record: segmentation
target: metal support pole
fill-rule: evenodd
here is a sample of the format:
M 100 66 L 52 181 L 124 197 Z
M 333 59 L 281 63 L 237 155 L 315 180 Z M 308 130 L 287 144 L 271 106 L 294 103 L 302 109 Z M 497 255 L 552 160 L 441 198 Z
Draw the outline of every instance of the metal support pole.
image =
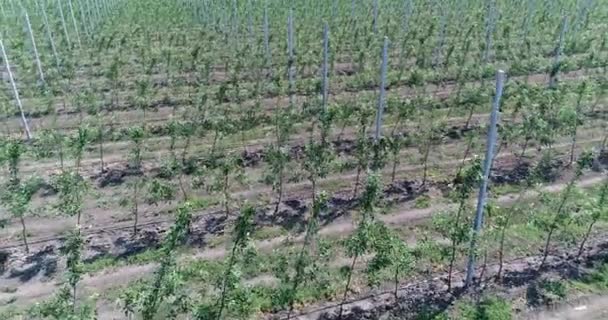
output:
M 381 136 L 381 131 L 383 115 L 385 105 L 386 83 L 386 78 L 388 63 L 388 52 L 389 40 L 385 36 L 382 54 L 382 59 L 381 72 L 378 104 L 377 108 L 376 121 L 376 125 L 374 138 L 375 142 L 378 142 Z
M 24 7 L 22 9 L 23 11 L 28 30 L 29 36 L 30 34 L 30 39 L 35 58 L 35 59 L 40 81 L 44 84 L 45 83 L 45 79 L 39 54 L 36 44 L 28 13 Z
M 377 33 L 377 29 L 378 11 L 378 0 L 374 0 L 373 3 L 373 33 L 375 34 Z
M 53 55 L 55 59 L 57 69 L 59 70 L 61 65 L 59 57 L 55 43 L 50 26 L 46 12 L 46 6 L 42 4 L 40 9 L 41 9 L 43 20 L 44 26 L 46 30 L 47 36 L 49 40 L 51 47 Z M 38 1 L 36 1 L 36 5 L 38 5 Z
M 31 140 L 32 136 L 30 130 L 23 108 L 23 107 L 13 75 L 11 70 L 10 65 L 6 51 L 2 40 L 0 38 L 0 50 L 2 51 L 2 55 L 9 77 L 10 82 L 13 90 L 14 95 L 20 114 L 22 122 L 23 127 L 25 131 L 27 140 Z
M 565 37 L 567 31 L 568 25 L 568 21 L 566 15 L 562 19 L 561 28 L 560 32 L 558 45 L 556 49 L 553 67 L 551 71 L 549 82 L 549 88 L 555 88 L 557 80 L 557 69 L 560 63 L 564 45 Z
M 69 49 L 71 49 L 71 43 L 65 20 L 64 14 L 63 12 L 61 0 L 58 0 L 57 3 L 59 10 L 61 20 L 65 38 Z
M 294 50 L 293 19 L 293 11 L 294 10 L 290 9 L 288 19 L 288 75 L 289 89 L 288 87 L 289 93 L 289 101 L 290 107 L 293 107 L 294 101 L 295 78 L 294 69 L 295 60 L 294 57 Z
M 324 25 L 323 38 L 323 55 L 322 78 L 322 100 L 323 110 L 326 111 L 328 102 L 328 91 L 329 81 L 328 77 L 329 69 L 328 65 L 329 49 L 329 27 L 326 21 Z
M 499 69 L 496 76 L 496 93 L 493 101 L 490 124 L 488 131 L 487 146 L 481 184 L 478 198 L 476 214 L 473 229 L 473 233 L 470 245 L 469 258 L 465 284 L 468 287 L 471 283 L 474 275 L 477 239 L 481 231 L 483 224 L 483 218 L 486 201 L 488 182 L 493 161 L 495 144 L 497 140 L 497 126 L 499 119 L 499 112 L 500 102 L 503 92 L 505 77 L 505 72 Z
M 68 5 L 70 12 L 73 25 L 76 34 L 77 42 L 78 44 L 80 49 L 82 49 L 82 45 L 78 28 L 78 24 L 77 24 L 73 7 L 72 2 L 71 0 L 68 0 Z

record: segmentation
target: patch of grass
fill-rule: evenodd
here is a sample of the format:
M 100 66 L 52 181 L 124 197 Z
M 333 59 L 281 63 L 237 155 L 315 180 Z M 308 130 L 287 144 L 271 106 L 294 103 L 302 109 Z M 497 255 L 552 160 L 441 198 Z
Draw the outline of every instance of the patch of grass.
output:
M 422 195 L 417 198 L 416 198 L 415 202 L 414 207 L 418 209 L 422 209 L 429 208 L 431 205 L 431 198 L 427 195 Z
M 82 270 L 86 273 L 92 273 L 97 272 L 101 270 L 109 268 L 113 268 L 126 265 L 138 265 L 145 264 L 158 261 L 161 253 L 159 249 L 148 249 L 146 251 L 123 258 L 115 257 L 105 257 L 97 259 L 90 263 L 85 263 Z
M 263 240 L 275 238 L 281 236 L 287 235 L 288 231 L 283 228 L 279 226 L 272 226 L 268 227 L 264 227 L 259 229 L 256 229 L 252 236 L 253 239 L 258 240 Z
M 502 298 L 496 297 L 486 297 L 477 304 L 475 304 L 469 300 L 464 300 L 458 303 L 455 307 L 454 314 L 447 319 L 477 320 L 509 320 L 513 318 L 513 313 L 511 305 L 509 302 Z
M 604 293 L 608 292 L 608 263 L 603 263 L 599 268 L 588 275 L 579 280 L 573 281 L 570 284 L 571 288 L 577 291 L 592 293 Z

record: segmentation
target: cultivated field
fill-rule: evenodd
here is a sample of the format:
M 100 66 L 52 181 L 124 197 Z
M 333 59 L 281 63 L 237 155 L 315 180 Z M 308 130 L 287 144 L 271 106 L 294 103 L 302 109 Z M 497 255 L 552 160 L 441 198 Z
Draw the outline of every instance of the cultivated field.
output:
M 608 3 L 604 0 L 482 0 L 452 1 L 394 0 L 61 0 L 0 0 L 1 41 L 0 138 L 0 319 L 510 319 L 546 315 L 535 311 L 571 299 L 607 293 L 608 203 Z

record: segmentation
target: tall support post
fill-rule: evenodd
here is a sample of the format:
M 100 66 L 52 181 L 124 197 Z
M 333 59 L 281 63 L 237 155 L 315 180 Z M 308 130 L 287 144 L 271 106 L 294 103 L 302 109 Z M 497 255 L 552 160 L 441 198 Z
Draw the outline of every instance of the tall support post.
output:
M 378 103 L 376 117 L 374 140 L 376 143 L 380 140 L 381 134 L 382 123 L 383 115 L 385 104 L 386 86 L 386 82 L 388 63 L 388 52 L 389 42 L 388 37 L 384 37 L 384 41 L 382 55 L 382 63 L 381 68 L 380 83 Z
M 328 76 L 329 70 L 328 64 L 329 56 L 329 27 L 326 21 L 324 24 L 323 39 L 323 55 L 322 78 L 322 102 L 323 110 L 326 111 L 327 109 L 328 102 L 329 74 Z
M 487 191 L 489 176 L 493 161 L 495 146 L 497 139 L 497 126 L 499 119 L 499 112 L 500 102 L 503 92 L 505 77 L 505 72 L 499 69 L 496 76 L 496 91 L 493 102 L 490 123 L 488 131 L 487 146 L 485 157 L 482 180 L 478 197 L 476 213 L 473 229 L 473 233 L 470 244 L 469 257 L 465 284 L 468 288 L 472 282 L 475 270 L 475 261 L 476 257 L 477 241 L 483 225 L 483 217 L 486 203 Z
M 561 57 L 563 50 L 565 38 L 568 26 L 567 15 L 562 18 L 561 28 L 557 47 L 555 51 L 554 63 L 552 68 L 550 71 L 549 88 L 555 88 L 557 81 L 557 76 L 559 72 L 559 65 L 561 61 Z
M 378 25 L 377 27 L 378 19 L 378 0 L 373 0 L 373 33 L 376 34 L 378 30 Z
M 522 33 L 521 42 L 524 43 L 528 36 L 531 23 L 533 19 L 536 8 L 536 1 L 538 0 L 527 0 L 527 8 L 526 13 L 522 27 Z
M 264 12 L 264 23 L 263 27 L 264 39 L 264 43 L 266 58 L 266 63 L 268 67 L 271 67 L 272 63 L 272 54 L 269 43 L 270 39 L 269 25 L 268 14 L 267 1 L 265 1 Z
M 48 19 L 48 17 L 46 13 L 46 8 L 45 4 L 40 6 L 40 10 L 42 13 L 43 21 L 46 32 L 52 51 L 56 64 L 57 69 L 59 70 L 61 65 L 59 57 L 57 50 Z M 39 5 L 37 0 L 36 1 L 36 5 L 38 6 Z
M 24 6 L 23 8 L 22 8 L 31 42 L 33 51 L 35 58 L 37 69 L 39 75 L 39 79 L 44 85 L 45 81 L 44 72 L 43 73 L 42 65 L 40 59 L 39 53 L 37 48 L 35 39 L 31 25 L 30 18 Z
M 71 0 L 68 0 L 68 5 L 70 12 L 72 21 L 76 36 L 78 45 L 80 49 L 82 49 L 82 45 L 80 37 L 80 34 L 77 22 L 76 21 L 75 14 L 72 2 Z
M 287 73 L 288 71 L 289 101 L 290 107 L 293 107 L 294 101 L 295 79 L 295 72 L 294 67 L 295 63 L 294 50 L 294 43 L 293 20 L 293 9 L 290 9 L 288 19 L 288 68 Z
M 10 64 L 2 39 L 0 39 L 0 49 L 2 52 L 2 57 L 5 63 L 6 68 L 12 88 L 13 92 L 20 114 L 23 127 L 28 141 L 32 138 L 31 132 L 28 124 L 20 97 L 10 66 Z
M 495 20 L 495 5 L 493 0 L 488 0 L 487 14 L 486 17 L 485 44 L 482 59 L 483 63 L 487 63 L 489 59 L 490 52 L 492 47 L 492 34 L 493 34 L 496 21 Z
M 91 34 L 92 30 L 89 30 L 91 26 L 88 24 L 86 20 L 90 20 L 85 17 L 85 11 L 81 2 L 80 1 L 82 0 L 77 0 L 78 6 L 77 4 L 78 11 L 79 17 L 80 15 L 80 20 L 83 26 L 87 39 L 92 39 Z
M 63 11 L 62 4 L 61 0 L 57 0 L 57 3 L 56 1 L 59 10 L 62 26 L 64 32 L 64 36 L 66 40 L 68 47 L 69 48 L 71 49 L 71 43 L 64 15 Z
M 438 31 L 437 41 L 438 41 L 433 53 L 432 59 L 432 63 L 433 67 L 437 67 L 440 64 L 441 56 L 445 42 L 445 35 L 446 31 L 447 17 L 446 18 L 447 13 L 446 9 L 442 6 L 441 7 L 442 13 L 440 19 L 440 27 Z

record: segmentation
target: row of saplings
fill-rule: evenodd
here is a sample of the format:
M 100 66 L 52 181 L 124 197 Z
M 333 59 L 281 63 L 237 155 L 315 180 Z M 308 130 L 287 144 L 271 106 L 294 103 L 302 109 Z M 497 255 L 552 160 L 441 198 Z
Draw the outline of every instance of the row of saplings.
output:
M 197 319 L 217 319 L 225 317 L 246 318 L 261 307 L 254 298 L 260 296 L 259 288 L 244 285 L 243 270 L 257 255 L 252 253 L 255 208 L 244 204 L 236 219 L 232 233 L 232 245 L 223 264 L 222 271 L 209 277 L 213 279 L 209 293 L 202 293 L 201 299 L 193 299 L 186 285 L 186 280 L 176 260 L 176 248 L 183 243 L 188 234 L 193 212 L 193 203 L 186 201 L 176 211 L 176 219 L 158 252 L 160 265 L 152 279 L 124 291 L 121 300 L 127 315 L 139 315 L 145 319 L 154 319 L 160 312 L 170 319 L 189 312 Z M 463 246 L 470 241 L 470 221 L 468 200 L 479 184 L 481 168 L 478 160 L 458 171 L 454 184 L 454 198 L 458 205 L 455 213 L 438 215 L 434 220 L 436 230 L 451 243 L 446 249 L 431 240 L 423 241 L 415 248 L 409 247 L 399 236 L 374 216 L 382 206 L 380 178 L 376 172 L 382 165 L 382 154 L 377 143 L 372 146 L 372 156 L 369 163 L 368 178 L 359 200 L 359 213 L 355 219 L 357 224 L 356 230 L 343 242 L 345 253 L 351 260 L 346 270 L 344 287 L 332 293 L 343 292 L 342 301 L 346 301 L 362 257 L 372 256 L 364 269 L 370 284 L 379 284 L 387 272 L 392 275 L 396 295 L 401 280 L 413 271 L 416 261 L 440 259 L 448 262 L 448 285 L 451 289 L 454 264 L 464 251 Z M 306 231 L 301 244 L 276 272 L 280 284 L 269 293 L 271 302 L 264 310 L 288 310 L 287 318 L 293 317 L 295 307 L 302 298 L 302 293 L 312 286 L 321 292 L 327 292 L 331 278 L 329 260 L 320 259 L 322 242 L 318 235 L 320 215 L 326 210 L 327 193 L 317 190 L 317 181 L 327 175 L 332 156 L 328 149 L 329 121 L 321 111 L 318 124 L 320 139 L 311 138 L 305 148 L 304 166 L 307 171 L 307 178 L 312 186 L 312 207 L 307 219 Z M 34 308 L 32 312 L 37 316 L 61 319 L 81 319 L 94 318 L 96 311 L 89 303 L 77 302 L 77 287 L 83 273 L 83 265 L 80 255 L 83 244 L 81 230 L 77 228 L 69 236 L 63 249 L 67 263 L 67 284 L 55 298 Z M 580 179 L 584 171 L 592 165 L 593 157 L 590 153 L 583 153 L 575 164 L 575 172 L 555 204 L 550 203 L 551 210 L 542 210 L 532 217 L 534 225 L 546 235 L 540 270 L 545 266 L 554 235 L 574 224 L 571 213 L 576 182 Z M 5 146 L 5 157 L 8 162 L 10 177 L 3 201 L 14 214 L 20 212 L 22 217 L 33 194 L 30 181 L 22 182 L 19 178 L 18 164 L 23 145 L 18 142 Z M 63 214 L 77 216 L 79 226 L 86 188 L 85 181 L 78 172 L 69 170 L 57 175 L 52 182 L 58 193 L 57 209 Z M 574 219 L 588 224 L 581 237 L 578 255 L 580 256 L 595 224 L 606 217 L 604 208 L 608 187 L 606 183 L 602 188 L 599 198 L 586 207 L 586 219 Z M 503 210 L 490 210 L 492 232 L 488 232 L 499 245 L 499 279 L 502 271 L 505 240 L 513 215 Z M 522 183 L 522 190 L 527 190 L 539 176 L 533 174 Z M 477 249 L 477 253 L 487 258 L 487 245 Z M 342 317 L 342 303 L 339 308 L 338 317 Z M 521 191 L 520 200 L 526 192 Z

